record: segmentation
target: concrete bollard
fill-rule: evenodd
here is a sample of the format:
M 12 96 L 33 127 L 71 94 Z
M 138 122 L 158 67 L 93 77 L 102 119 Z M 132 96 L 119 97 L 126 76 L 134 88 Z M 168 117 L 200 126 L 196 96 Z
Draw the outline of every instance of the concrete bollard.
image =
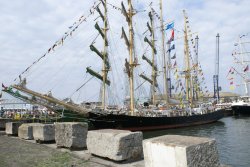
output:
M 56 123 L 55 126 L 55 139 L 57 147 L 64 147 L 68 148 L 77 149 L 86 148 L 86 141 L 88 129 L 88 124 L 86 123 L 64 122 L 66 123 Z
M 197 137 L 184 136 L 174 135 L 168 135 L 145 140 L 143 142 L 143 149 L 144 153 L 145 167 L 188 167 L 192 166 L 213 167 L 219 167 L 220 165 L 219 161 L 219 157 L 216 145 L 216 141 L 213 139 Z
M 19 125 L 20 127 L 22 123 L 20 122 L 8 122 L 6 123 L 6 127 L 5 131 L 7 135 L 18 135 L 18 131 Z
M 98 156 L 108 158 L 115 161 L 130 160 L 136 160 L 142 158 L 143 153 L 142 146 L 142 132 L 133 132 L 121 130 L 105 129 L 103 130 L 99 130 L 89 131 L 87 137 L 87 147 L 90 153 Z
M 55 125 L 53 124 L 41 124 L 33 126 L 33 135 L 34 139 L 38 142 L 50 142 L 55 140 Z
M 0 130 L 5 130 L 6 126 L 7 121 L 8 122 L 12 122 L 12 119 L 4 118 L 0 118 Z
M 30 140 L 34 139 L 33 134 L 33 127 L 37 125 L 40 125 L 40 123 L 24 123 L 26 124 L 22 124 L 18 129 L 18 137 L 26 140 Z

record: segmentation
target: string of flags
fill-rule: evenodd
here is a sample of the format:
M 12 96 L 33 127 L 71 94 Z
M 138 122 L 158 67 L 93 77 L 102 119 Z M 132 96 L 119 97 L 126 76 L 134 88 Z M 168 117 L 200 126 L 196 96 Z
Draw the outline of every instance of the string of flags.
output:
M 164 30 L 173 29 L 174 27 L 174 22 L 172 22 L 166 25 L 166 29 Z
M 229 88 L 230 90 L 234 90 L 235 89 L 234 80 L 235 69 L 232 67 L 231 67 L 228 72 L 227 76 L 226 76 L 229 82 Z
M 114 9 L 119 10 L 117 11 L 122 11 L 122 9 L 118 7 L 113 5 L 114 4 L 106 3 L 109 5 Z
M 151 9 L 153 14 L 159 21 L 160 19 L 159 13 L 158 15 L 157 13 L 152 7 Z
M 48 54 L 55 50 L 56 47 L 63 46 L 64 43 L 67 38 L 73 35 L 73 34 L 79 27 L 83 22 L 86 22 L 87 18 L 88 18 L 95 13 L 96 8 L 100 5 L 101 2 L 96 1 L 91 7 L 87 16 L 83 15 L 79 17 L 79 19 L 72 24 L 72 25 L 68 27 L 68 31 L 65 32 L 63 36 L 52 45 L 42 56 L 35 61 L 21 73 L 18 77 L 21 78 L 22 75 L 30 70 L 31 67 L 38 63 L 41 59 L 45 58 Z M 16 78 L 13 80 L 15 81 L 18 79 Z
M 199 62 L 195 62 L 194 63 L 193 58 L 191 54 L 191 51 L 189 47 L 189 44 L 188 46 L 188 52 L 187 50 L 189 57 L 190 57 L 193 64 L 192 68 L 197 70 L 199 75 L 201 76 L 201 82 L 199 82 L 199 78 L 197 78 L 197 85 L 195 85 L 199 88 L 197 89 L 200 89 L 202 94 L 204 95 L 207 94 L 207 96 L 209 91 L 207 90 L 207 86 L 204 87 L 205 90 L 203 91 L 200 85 L 200 83 L 204 83 L 204 85 L 206 85 L 205 80 L 204 74 L 202 70 L 202 68 Z M 192 35 L 192 33 L 189 23 L 188 16 L 186 16 L 187 29 L 187 33 L 189 33 L 189 35 L 191 38 L 189 42 L 191 41 L 192 46 L 190 47 L 192 48 L 195 55 L 199 54 L 198 53 L 196 47 L 196 45 L 194 39 Z

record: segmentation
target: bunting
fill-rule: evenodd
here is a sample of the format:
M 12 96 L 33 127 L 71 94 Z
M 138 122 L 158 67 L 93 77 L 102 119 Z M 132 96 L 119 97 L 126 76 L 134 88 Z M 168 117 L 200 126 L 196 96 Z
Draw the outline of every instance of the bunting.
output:
M 234 85 L 230 85 L 229 89 L 233 91 L 235 88 L 235 86 Z
M 2 87 L 5 91 L 8 87 L 6 87 L 2 82 Z
M 167 51 L 168 52 L 172 52 L 170 51 L 175 49 L 175 44 L 173 44 Z
M 170 58 L 172 59 L 176 59 L 176 53 Z
M 175 28 L 174 27 L 174 22 L 172 22 L 166 25 L 166 30 L 171 29 Z
M 249 66 L 247 65 L 244 69 L 243 71 L 245 72 L 249 71 Z
M 47 49 L 46 53 L 41 56 L 40 58 L 35 61 L 20 74 L 20 76 L 29 71 L 31 67 L 38 63 L 41 59 L 45 57 L 50 53 L 53 51 L 55 51 L 56 48 L 63 45 L 65 40 L 70 36 L 68 35 L 72 36 L 73 34 L 79 27 L 83 22 L 86 22 L 87 18 L 88 18 L 92 15 L 93 15 L 97 8 L 100 4 L 101 2 L 96 1 L 91 8 L 90 7 L 89 13 L 86 17 L 85 15 L 80 16 L 78 20 L 74 22 L 71 26 L 67 27 L 69 28 L 68 31 L 66 31 L 62 37 L 58 40 L 48 49 Z M 18 79 L 16 78 L 13 80 L 15 81 Z
M 173 40 L 174 42 L 174 29 L 172 29 L 172 31 L 170 39 L 168 41 L 169 45 Z

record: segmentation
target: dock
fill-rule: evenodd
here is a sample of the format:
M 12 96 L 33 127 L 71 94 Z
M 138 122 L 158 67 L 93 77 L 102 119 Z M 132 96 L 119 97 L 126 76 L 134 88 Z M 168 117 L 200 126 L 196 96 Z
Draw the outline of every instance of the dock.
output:
M 219 157 L 216 145 L 216 141 L 213 139 L 187 136 L 170 135 L 144 140 L 143 141 L 141 132 L 133 132 L 121 130 L 108 129 L 104 130 L 86 131 L 88 127 L 81 123 L 56 123 L 51 126 L 48 124 L 24 124 L 18 127 L 21 129 L 22 134 L 7 135 L 4 131 L 0 131 L 0 164 L 6 166 L 66 166 L 107 167 L 156 167 L 160 167 L 166 165 L 166 159 L 169 167 L 181 167 L 194 166 L 200 164 L 209 167 L 228 167 L 225 165 L 221 165 L 219 161 Z M 40 138 L 45 140 L 41 142 L 35 141 L 38 132 L 42 133 Z M 34 139 L 30 138 L 23 138 L 25 132 L 29 135 L 34 135 Z M 85 142 L 80 147 L 76 147 L 78 142 Z M 33 134 L 28 130 L 32 125 L 33 127 Z M 54 133 L 51 133 L 51 128 L 56 127 Z M 78 135 L 83 133 L 84 131 L 84 135 Z M 65 140 L 65 138 L 69 138 L 69 140 Z M 61 128 L 65 126 L 68 128 Z M 49 138 L 49 140 L 44 139 Z

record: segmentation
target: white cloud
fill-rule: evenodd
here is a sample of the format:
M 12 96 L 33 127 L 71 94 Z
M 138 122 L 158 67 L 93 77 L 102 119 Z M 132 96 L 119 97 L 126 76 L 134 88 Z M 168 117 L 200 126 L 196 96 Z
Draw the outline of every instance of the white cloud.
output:
M 0 48 L 1 52 L 0 71 L 0 81 L 8 85 L 13 84 L 13 80 L 25 69 L 46 52 L 49 47 L 67 31 L 69 26 L 83 14 L 87 14 L 94 1 L 85 1 L 79 0 L 75 1 L 57 0 L 24 1 L 13 0 L 13 1 L 0 1 Z M 228 91 L 229 84 L 225 76 L 233 61 L 231 56 L 237 36 L 248 32 L 248 26 L 250 23 L 248 16 L 250 5 L 248 0 L 235 1 L 231 0 L 189 1 L 168 1 L 164 0 L 164 17 L 167 22 L 174 20 L 176 29 L 183 30 L 183 17 L 182 10 L 185 8 L 188 14 L 192 31 L 199 33 L 200 42 L 199 55 L 200 61 L 203 67 L 207 83 L 212 92 L 212 76 L 214 73 L 215 51 L 215 37 L 218 32 L 221 36 L 220 43 L 221 66 L 220 71 L 220 81 L 224 91 Z M 94 17 L 90 18 L 88 22 L 82 24 L 74 35 L 66 41 L 63 47 L 57 49 L 55 53 L 51 54 L 34 67 L 28 74 L 27 78 L 29 83 L 29 87 L 37 91 L 45 93 L 50 89 L 53 89 L 54 94 L 60 98 L 68 96 L 82 83 L 86 81 L 85 75 L 86 67 L 91 66 L 92 70 L 101 71 L 101 59 L 96 55 L 89 51 L 89 45 L 94 39 L 97 33 L 93 26 L 95 22 L 93 21 L 97 15 Z M 110 48 L 110 59 L 114 61 L 110 78 L 112 78 L 119 74 L 115 92 L 126 89 L 118 85 L 123 85 L 125 76 L 115 70 L 121 71 L 123 67 L 125 58 L 128 54 L 123 40 L 120 40 L 121 30 L 121 26 L 124 26 L 127 32 L 127 24 L 121 13 L 109 6 L 109 21 L 111 28 L 109 32 L 109 37 L 111 41 Z M 99 81 L 95 80 L 87 88 L 83 88 L 80 96 L 81 100 L 85 100 L 99 92 Z M 135 17 L 136 29 L 138 35 L 146 30 L 147 12 L 141 12 Z M 179 39 L 176 43 L 178 59 L 178 64 L 182 64 L 183 60 L 183 41 Z M 134 3 L 134 8 L 140 10 L 144 8 L 148 9 L 149 0 L 143 1 L 136 0 Z M 141 57 L 147 45 L 142 41 L 136 43 L 138 56 Z M 107 0 L 111 4 L 120 7 L 121 1 L 111 0 Z M 101 38 L 99 36 L 95 44 L 98 48 L 102 48 Z M 153 6 L 159 14 L 158 3 L 154 1 Z M 145 66 L 141 65 L 140 70 L 148 70 Z M 89 90 L 93 91 L 86 98 L 85 96 Z

